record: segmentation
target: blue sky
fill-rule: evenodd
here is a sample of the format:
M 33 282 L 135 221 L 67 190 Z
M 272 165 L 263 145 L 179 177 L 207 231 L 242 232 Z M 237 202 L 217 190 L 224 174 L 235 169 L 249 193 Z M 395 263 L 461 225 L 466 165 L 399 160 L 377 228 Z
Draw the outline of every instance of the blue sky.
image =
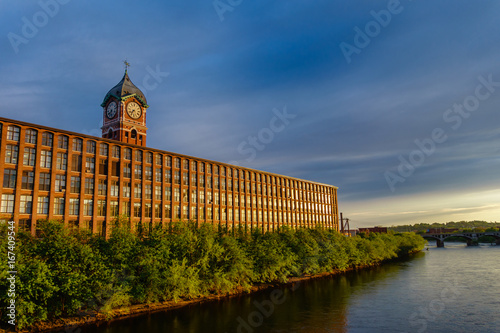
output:
M 68 0 L 0 1 L 0 116 L 98 136 L 102 118 L 101 102 L 105 95 L 122 77 L 124 58 L 132 64 L 128 72 L 133 82 L 142 88 L 148 100 L 148 146 L 156 148 L 321 182 L 338 186 L 340 210 L 357 226 L 384 225 L 481 219 L 489 221 L 500 221 L 500 133 L 499 129 L 500 89 L 500 3 L 496 1 L 430 0 L 372 1 L 304 1 L 294 0 L 273 2 L 257 0 L 183 1 L 86 1 Z

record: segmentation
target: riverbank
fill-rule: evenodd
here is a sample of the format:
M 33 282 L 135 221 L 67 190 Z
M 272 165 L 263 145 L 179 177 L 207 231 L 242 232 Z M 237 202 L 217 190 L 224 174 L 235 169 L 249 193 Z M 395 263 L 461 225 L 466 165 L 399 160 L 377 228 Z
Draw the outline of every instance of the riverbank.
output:
M 348 268 L 342 271 L 338 270 L 337 271 L 306 276 L 289 278 L 287 282 L 282 283 L 266 284 L 251 287 L 250 291 L 235 291 L 222 295 L 212 295 L 189 300 L 169 301 L 151 304 L 140 304 L 112 310 L 108 315 L 95 312 L 89 313 L 83 316 L 59 319 L 53 322 L 47 322 L 37 323 L 28 329 L 16 331 L 20 333 L 41 333 L 60 332 L 60 330 L 69 329 L 91 325 L 107 324 L 112 321 L 140 316 L 149 313 L 161 312 L 186 307 L 192 305 L 210 302 L 234 297 L 238 297 L 276 288 L 281 288 L 290 286 L 293 291 L 298 288 L 302 282 L 316 279 L 325 278 L 354 271 L 370 269 L 385 263 L 383 262 L 368 266 Z M 406 257 L 389 260 L 386 262 L 407 258 Z M 0 329 L 0 333 L 7 332 Z
M 275 233 L 237 233 L 233 235 L 206 225 L 198 227 L 188 224 L 176 224 L 166 228 L 157 228 L 147 233 L 131 233 L 125 225 L 117 224 L 108 240 L 88 234 L 70 232 L 57 222 L 48 222 L 41 225 L 43 237 L 35 239 L 28 235 L 18 235 L 16 251 L 18 278 L 17 282 L 16 324 L 19 329 L 39 330 L 48 328 L 77 326 L 91 322 L 102 321 L 148 312 L 161 310 L 253 292 L 281 284 L 334 274 L 358 267 L 367 267 L 420 250 L 424 247 L 425 242 L 421 237 L 411 233 L 397 234 L 371 234 L 367 237 L 347 238 L 332 230 L 317 229 L 281 230 Z M 0 293 L 6 294 L 6 279 L 0 279 Z M 6 319 L 5 305 L 1 303 L 2 319 Z

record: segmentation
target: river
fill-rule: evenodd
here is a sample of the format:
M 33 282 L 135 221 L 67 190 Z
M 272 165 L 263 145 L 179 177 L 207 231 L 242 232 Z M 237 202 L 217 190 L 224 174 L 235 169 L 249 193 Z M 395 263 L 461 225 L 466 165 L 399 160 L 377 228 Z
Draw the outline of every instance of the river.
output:
M 255 294 L 190 306 L 185 308 L 149 314 L 115 321 L 96 327 L 82 327 L 80 332 L 117 333 L 134 333 L 138 332 L 159 333 L 232 333 L 271 332 L 275 333 L 300 332 L 316 333 L 331 332 L 368 333 L 407 332 L 500 332 L 500 246 L 483 245 L 469 248 L 459 243 L 446 243 L 444 248 L 437 248 L 431 243 L 428 250 L 413 256 L 409 260 L 385 264 L 379 267 L 326 278 L 311 280 L 291 286 L 266 290 Z

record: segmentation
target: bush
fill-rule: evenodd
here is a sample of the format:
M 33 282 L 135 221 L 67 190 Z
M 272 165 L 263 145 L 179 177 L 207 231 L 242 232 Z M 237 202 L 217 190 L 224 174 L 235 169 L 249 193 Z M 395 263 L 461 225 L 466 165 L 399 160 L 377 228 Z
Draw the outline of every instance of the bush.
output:
M 421 250 L 425 244 L 425 239 L 413 233 L 393 234 L 370 234 L 351 238 L 345 237 L 335 231 L 318 228 L 293 230 L 285 228 L 275 233 L 263 233 L 259 230 L 252 233 L 239 232 L 234 236 L 207 223 L 198 227 L 193 223 L 173 223 L 167 228 L 157 227 L 149 232 L 131 232 L 127 219 L 119 218 L 115 222 L 109 239 L 81 232 L 71 232 L 55 221 L 39 222 L 42 237 L 36 239 L 26 234 L 18 235 L 16 251 L 18 275 L 17 296 L 17 323 L 19 328 L 27 327 L 37 322 L 70 316 L 92 310 L 109 315 L 114 308 L 125 306 L 136 303 L 149 303 L 170 300 L 177 300 L 250 289 L 253 284 L 284 282 L 290 277 L 344 270 L 350 267 L 366 266 Z M 7 300 L 7 251 L 0 251 L 0 314 L 6 319 L 5 309 Z M 0 242 L 3 249 L 7 249 L 7 237 L 3 236 Z

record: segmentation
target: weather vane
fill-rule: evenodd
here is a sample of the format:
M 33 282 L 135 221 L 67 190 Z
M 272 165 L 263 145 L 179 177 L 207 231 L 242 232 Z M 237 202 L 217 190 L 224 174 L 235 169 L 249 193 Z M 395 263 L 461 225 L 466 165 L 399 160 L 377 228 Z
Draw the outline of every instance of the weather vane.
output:
M 124 62 L 126 72 L 130 66 L 130 63 L 126 60 Z

